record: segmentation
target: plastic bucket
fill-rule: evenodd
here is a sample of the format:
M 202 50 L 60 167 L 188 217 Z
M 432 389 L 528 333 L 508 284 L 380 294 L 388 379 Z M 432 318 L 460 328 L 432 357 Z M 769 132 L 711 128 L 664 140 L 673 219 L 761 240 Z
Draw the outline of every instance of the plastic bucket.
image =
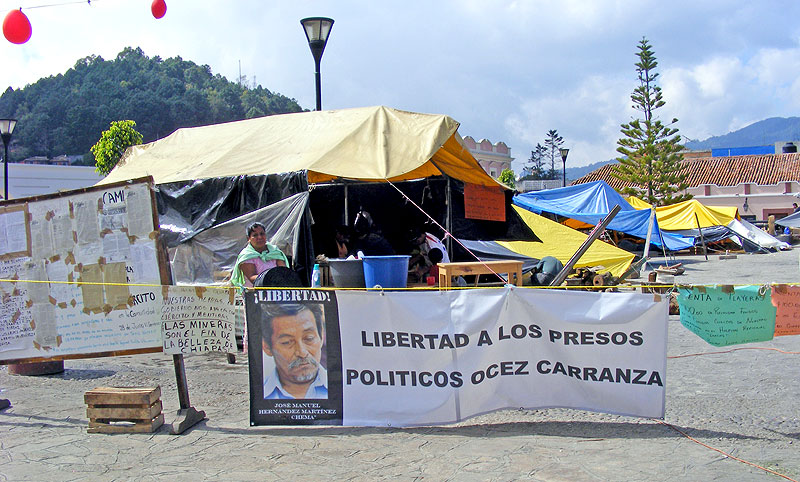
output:
M 365 288 L 365 283 L 363 261 L 359 259 L 348 260 L 342 259 L 329 259 L 328 261 L 334 286 L 342 288 Z
M 389 256 L 363 256 L 363 270 L 366 287 L 372 287 L 379 285 L 384 288 L 405 288 L 407 285 L 409 255 L 393 255 Z

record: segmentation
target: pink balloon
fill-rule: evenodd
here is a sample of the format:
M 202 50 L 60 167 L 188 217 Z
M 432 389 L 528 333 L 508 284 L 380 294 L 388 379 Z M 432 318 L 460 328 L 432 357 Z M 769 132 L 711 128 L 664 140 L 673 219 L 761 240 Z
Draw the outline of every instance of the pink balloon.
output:
M 167 10 L 167 6 L 164 0 L 153 0 L 151 7 L 151 12 L 153 16 L 157 19 L 162 18 L 165 14 Z
M 32 32 L 32 27 L 26 15 L 20 9 L 10 11 L 6 16 L 3 22 L 3 32 L 6 39 L 10 42 L 16 44 L 22 44 L 26 42 L 30 39 Z

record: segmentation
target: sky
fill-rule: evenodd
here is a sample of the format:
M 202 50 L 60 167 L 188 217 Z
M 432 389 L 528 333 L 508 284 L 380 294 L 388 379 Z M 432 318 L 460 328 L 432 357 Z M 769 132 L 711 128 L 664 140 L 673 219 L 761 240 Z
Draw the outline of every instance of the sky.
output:
M 507 143 L 515 160 L 512 166 L 519 174 L 537 143 L 543 144 L 548 130 L 556 129 L 569 149 L 568 168 L 615 158 L 621 125 L 639 114 L 631 107 L 630 94 L 637 85 L 635 66 L 638 42 L 646 36 L 658 60 L 657 70 L 666 105 L 655 112 L 664 122 L 676 118 L 683 137 L 701 140 L 733 131 L 764 118 L 796 116 L 800 105 L 800 1 L 647 0 L 506 0 L 167 0 L 167 15 L 157 20 L 151 15 L 149 0 L 0 0 L 6 12 L 20 7 L 32 23 L 32 39 L 20 46 L 0 38 L 0 85 L 19 89 L 44 77 L 66 72 L 80 59 L 93 54 L 111 60 L 125 47 L 141 47 L 147 56 L 178 57 L 201 64 L 235 82 L 240 74 L 270 90 L 296 99 L 304 109 L 315 108 L 314 63 L 299 19 L 321 15 L 335 20 L 321 64 L 323 110 L 380 105 L 416 112 L 445 114 L 460 122 L 459 135 Z

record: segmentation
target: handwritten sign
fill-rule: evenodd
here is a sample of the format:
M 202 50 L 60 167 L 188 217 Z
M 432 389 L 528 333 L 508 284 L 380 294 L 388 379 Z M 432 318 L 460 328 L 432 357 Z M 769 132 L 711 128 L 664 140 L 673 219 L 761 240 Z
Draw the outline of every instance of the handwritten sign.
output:
M 773 285 L 771 296 L 772 303 L 776 308 L 776 313 L 775 336 L 797 335 L 800 334 L 800 286 L 778 285 Z
M 234 336 L 235 309 L 232 290 L 210 289 L 199 287 L 182 287 L 170 286 L 164 288 L 164 300 L 161 315 L 163 351 L 168 354 L 190 354 L 216 351 L 228 353 L 237 351 Z
M 500 187 L 491 187 L 466 183 L 464 185 L 464 195 L 465 217 L 471 219 L 478 219 L 503 222 L 506 220 L 505 205 L 505 195 Z
M 678 300 L 680 308 L 680 318 L 682 325 L 715 347 L 772 340 L 774 334 L 776 310 L 770 299 L 770 291 L 757 286 L 733 287 L 729 286 L 709 287 L 680 288 Z

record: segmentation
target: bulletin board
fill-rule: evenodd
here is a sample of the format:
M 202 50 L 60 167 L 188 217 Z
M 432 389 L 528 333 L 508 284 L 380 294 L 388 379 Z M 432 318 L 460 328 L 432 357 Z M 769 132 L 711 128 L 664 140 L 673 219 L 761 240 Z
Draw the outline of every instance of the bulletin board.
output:
M 17 362 L 96 357 L 162 351 L 160 317 L 154 305 L 146 302 L 161 297 L 160 285 L 169 283 L 168 259 L 159 242 L 159 230 L 152 177 L 43 196 L 11 200 L 0 203 L 0 334 L 0 364 Z

